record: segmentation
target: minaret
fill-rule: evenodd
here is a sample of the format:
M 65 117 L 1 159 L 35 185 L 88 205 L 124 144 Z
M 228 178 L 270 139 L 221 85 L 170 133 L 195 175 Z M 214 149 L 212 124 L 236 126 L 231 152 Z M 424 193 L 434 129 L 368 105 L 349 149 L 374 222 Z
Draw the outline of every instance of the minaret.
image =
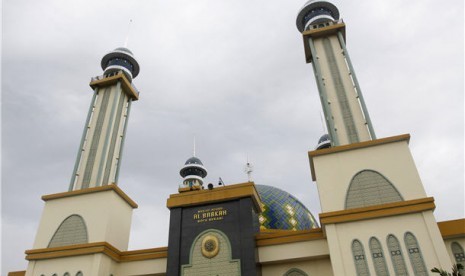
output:
M 139 66 L 132 53 L 126 48 L 117 48 L 103 57 L 101 63 L 103 75 L 91 79 L 90 86 L 95 90 L 87 117 L 70 185 L 69 191 L 55 194 L 43 195 L 42 199 L 45 203 L 43 211 L 32 250 L 26 250 L 26 259 L 29 260 L 26 276 L 53 274 L 68 275 L 71 268 L 79 269 L 81 275 L 111 275 L 115 268 L 117 262 L 107 257 L 105 252 L 127 251 L 133 210 L 139 206 L 116 185 L 130 109 L 132 101 L 137 100 L 139 93 L 131 81 L 139 74 Z
M 307 63 L 312 63 L 326 122 L 332 146 L 343 145 L 375 139 L 375 134 L 370 119 L 345 43 L 345 25 L 339 18 L 339 11 L 332 3 L 324 1 L 312 1 L 306 3 L 299 13 L 296 22 L 298 30 L 303 34 L 306 58 Z
M 95 90 L 89 109 L 70 184 L 69 191 L 101 186 L 117 183 L 128 119 L 132 101 L 138 100 L 139 93 L 132 81 L 139 73 L 139 65 L 129 49 L 121 47 L 114 50 L 105 55 L 101 61 L 101 66 L 104 71 L 103 75 L 91 79 L 90 86 Z
M 322 213 L 319 214 L 320 224 L 326 234 L 331 260 L 332 272 L 336 275 L 427 275 L 431 267 L 451 267 L 450 260 L 433 214 L 435 206 L 433 197 L 427 197 L 408 146 L 410 138 L 409 134 L 379 139 L 376 138 L 345 43 L 345 25 L 339 18 L 339 11 L 334 5 L 326 1 L 317 1 L 311 0 L 303 7 L 297 17 L 297 28 L 303 35 L 306 58 L 306 62 L 312 63 L 329 135 L 321 136 L 315 151 L 309 152 L 310 165 L 313 179 L 317 184 Z

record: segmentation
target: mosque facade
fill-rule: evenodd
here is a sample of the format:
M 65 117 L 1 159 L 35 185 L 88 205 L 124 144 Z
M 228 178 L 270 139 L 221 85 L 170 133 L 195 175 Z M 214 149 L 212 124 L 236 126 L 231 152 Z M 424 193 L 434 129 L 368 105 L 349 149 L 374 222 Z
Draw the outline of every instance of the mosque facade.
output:
M 316 149 L 308 152 L 312 178 L 317 184 L 321 208 L 319 220 L 293 195 L 274 187 L 247 182 L 214 187 L 203 183 L 208 171 L 196 154 L 186 161 L 180 172 L 182 179 L 176 194 L 169 195 L 166 205 L 170 211 L 169 239 L 166 247 L 128 250 L 132 211 L 139 207 L 117 184 L 127 126 L 132 102 L 138 99 L 139 93 L 133 82 L 139 72 L 139 65 L 132 52 L 126 48 L 117 48 L 104 56 L 101 63 L 103 75 L 92 79 L 90 85 L 94 91 L 68 192 L 42 196 L 44 208 L 33 246 L 25 252 L 28 265 L 25 271 L 9 272 L 9 276 L 165 275 L 172 276 L 207 275 L 230 276 L 243 275 L 294 276 L 329 275 L 431 275 L 430 270 L 435 267 L 450 270 L 455 263 L 465 264 L 465 219 L 437 222 L 434 217 L 434 198 L 427 196 L 408 146 L 410 137 L 406 134 L 390 137 L 377 138 L 345 43 L 345 24 L 339 17 L 339 10 L 331 2 L 310 0 L 297 15 L 297 27 L 303 38 L 306 62 L 312 65 L 328 131 L 318 142 Z

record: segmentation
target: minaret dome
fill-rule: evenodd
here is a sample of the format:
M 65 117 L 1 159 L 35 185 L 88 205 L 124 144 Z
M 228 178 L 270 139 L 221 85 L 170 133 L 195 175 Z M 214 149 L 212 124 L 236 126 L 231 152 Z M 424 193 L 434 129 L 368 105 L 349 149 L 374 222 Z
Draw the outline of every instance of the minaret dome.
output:
M 183 182 L 179 190 L 180 192 L 185 190 L 195 190 L 202 189 L 203 180 L 207 175 L 207 171 L 200 159 L 194 156 L 186 161 L 184 165 L 180 170 L 180 174 L 183 178 Z
M 299 12 L 297 17 L 296 24 L 299 31 L 302 32 L 308 29 L 310 24 L 315 24 L 322 23 L 328 21 L 335 21 L 339 20 L 339 12 L 336 6 L 328 1 L 309 0 L 303 7 Z
M 139 65 L 134 56 L 132 52 L 128 49 L 124 47 L 120 47 L 108 53 L 102 58 L 101 62 L 101 66 L 104 71 L 105 75 L 120 71 L 123 71 L 130 81 L 138 75 L 140 70 Z
M 331 142 L 329 134 L 323 134 L 318 141 L 318 143 L 316 147 L 317 150 L 321 149 L 330 148 L 331 146 Z

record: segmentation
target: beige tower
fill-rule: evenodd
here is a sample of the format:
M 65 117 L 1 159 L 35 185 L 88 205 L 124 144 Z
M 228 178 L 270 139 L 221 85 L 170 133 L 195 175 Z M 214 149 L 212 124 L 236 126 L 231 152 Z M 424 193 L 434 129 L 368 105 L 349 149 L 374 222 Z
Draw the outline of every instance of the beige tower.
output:
M 68 192 L 42 196 L 45 204 L 33 248 L 26 251 L 26 259 L 30 261 L 25 275 L 111 275 L 116 272 L 119 253 L 128 249 L 132 212 L 138 206 L 116 185 L 118 176 L 131 102 L 138 99 L 138 93 L 131 80 L 139 73 L 139 65 L 127 48 L 118 48 L 103 57 L 101 64 L 105 75 L 92 78 L 90 85 L 94 91 L 79 150 L 76 163 Z
M 434 267 L 451 268 L 451 263 L 436 222 L 433 215 L 434 199 L 426 195 L 408 146 L 410 135 L 403 135 L 380 139 L 376 139 L 363 97 L 345 45 L 345 25 L 339 18 L 339 10 L 332 4 L 325 1 L 309 1 L 298 14 L 297 26 L 303 36 L 307 62 L 312 64 L 329 133 L 330 144 L 328 148 L 315 150 L 309 153 L 310 162 L 313 180 L 317 183 L 321 206 L 320 221 L 327 237 L 334 275 L 429 275 L 429 270 Z

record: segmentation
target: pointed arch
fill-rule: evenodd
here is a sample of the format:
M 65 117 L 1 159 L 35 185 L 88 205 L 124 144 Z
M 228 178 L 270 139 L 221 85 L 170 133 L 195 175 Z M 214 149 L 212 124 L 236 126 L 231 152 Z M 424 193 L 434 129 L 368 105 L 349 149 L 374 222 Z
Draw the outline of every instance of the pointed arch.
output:
M 361 242 L 359 240 L 355 239 L 352 243 L 352 252 L 356 269 L 356 272 L 358 276 L 370 276 L 370 272 L 369 271 L 363 246 Z
M 288 270 L 283 276 L 308 276 L 308 274 L 301 270 L 297 268 L 292 268 Z
M 416 276 L 426 276 L 428 275 L 428 271 L 425 265 L 418 242 L 415 236 L 410 232 L 406 232 L 404 236 L 404 240 L 406 247 L 408 251 L 410 261 Z
M 456 263 L 459 263 L 465 266 L 465 255 L 464 250 L 461 245 L 457 242 L 452 242 L 451 247 L 452 252 Z
M 216 271 L 228 271 L 229 275 L 240 275 L 241 266 L 240 259 L 232 259 L 232 247 L 229 239 L 227 235 L 218 229 L 207 229 L 197 235 L 191 246 L 189 257 L 189 263 L 181 266 L 181 275 L 203 275 L 212 273 Z
M 397 275 L 409 275 L 406 266 L 404 258 L 402 252 L 400 244 L 398 240 L 394 235 L 391 234 L 387 236 L 387 240 L 388 250 L 390 254 L 392 263 L 395 271 L 396 276 Z
M 389 274 L 386 263 L 383 250 L 381 244 L 377 238 L 375 237 L 371 237 L 369 241 L 370 252 L 371 252 L 373 263 L 375 270 L 377 276 L 388 276 Z
M 57 229 L 49 243 L 48 248 L 70 245 L 77 244 L 88 243 L 87 227 L 86 226 L 83 218 L 79 215 L 73 214 L 66 218 L 60 225 Z
M 401 195 L 395 187 L 388 179 L 378 172 L 373 170 L 362 170 L 355 174 L 350 182 L 348 190 L 346 194 L 345 209 L 364 207 L 394 202 L 403 201 L 403 199 Z

